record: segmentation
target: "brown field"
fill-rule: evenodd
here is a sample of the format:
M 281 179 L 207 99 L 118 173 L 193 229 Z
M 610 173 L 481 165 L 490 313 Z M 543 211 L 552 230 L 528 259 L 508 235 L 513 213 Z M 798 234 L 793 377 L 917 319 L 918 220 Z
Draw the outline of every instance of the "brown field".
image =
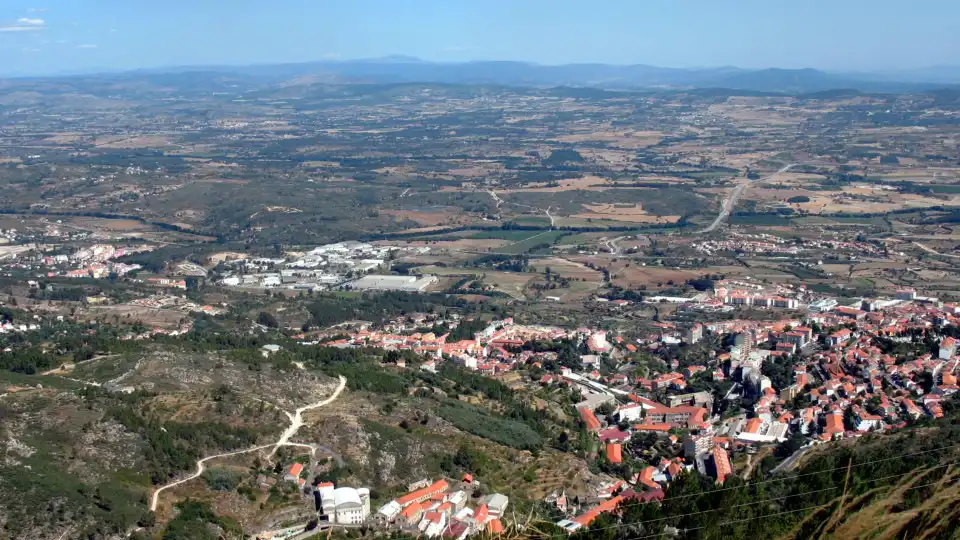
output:
M 170 146 L 174 144 L 170 139 L 164 136 L 153 135 L 155 136 L 136 136 L 132 137 L 122 136 L 110 136 L 97 138 L 94 143 L 97 148 L 146 148 Z
M 432 249 L 460 250 L 471 251 L 481 251 L 492 250 L 510 244 L 510 241 L 499 239 L 464 239 L 452 241 L 450 240 L 428 241 L 407 241 L 404 245 L 413 247 L 420 246 L 426 246 Z
M 45 142 L 56 144 L 70 144 L 83 139 L 85 135 L 75 132 L 63 132 L 54 134 L 44 139 Z
M 533 278 L 533 274 L 525 273 L 490 271 L 484 271 L 484 283 L 492 286 L 497 290 L 508 294 L 516 298 L 524 298 L 523 291 L 529 281 Z
M 247 185 L 250 182 L 248 180 L 238 179 L 210 178 L 202 178 L 204 179 L 199 179 L 194 183 L 204 183 L 225 184 Z
M 87 218 L 83 218 L 70 218 L 69 222 L 74 225 L 82 228 L 95 229 L 114 231 L 129 231 L 150 230 L 154 228 L 135 220 Z
M 674 223 L 678 221 L 681 216 L 657 216 L 648 214 L 640 204 L 628 206 L 622 206 L 611 204 L 599 204 L 597 205 L 583 205 L 583 207 L 589 211 L 573 215 L 574 218 L 611 220 L 635 223 Z
M 843 192 L 868 197 L 873 200 L 860 200 L 848 197 L 843 194 L 827 195 L 819 195 L 811 198 L 810 202 L 796 204 L 799 208 L 811 214 L 836 213 L 844 212 L 859 213 L 869 213 L 886 212 L 909 208 L 920 208 L 944 205 L 955 205 L 960 200 L 960 196 L 955 196 L 945 200 L 911 194 L 903 194 L 879 190 L 874 191 L 864 188 L 852 188 Z
M 138 321 L 150 328 L 175 328 L 182 319 L 189 318 L 187 314 L 172 310 L 151 308 L 125 304 L 98 306 L 88 308 L 87 318 L 93 320 L 105 320 L 109 322 L 118 321 L 122 323 L 132 323 Z
M 301 164 L 305 168 L 340 168 L 340 162 L 325 161 L 306 161 Z
M 670 267 L 650 266 L 642 266 L 636 262 L 620 260 L 611 263 L 609 259 L 598 257 L 571 257 L 570 260 L 580 263 L 591 263 L 599 267 L 607 267 L 610 271 L 612 283 L 617 286 L 633 288 L 642 285 L 657 287 L 667 286 L 667 281 L 672 281 L 676 284 L 681 284 L 690 279 L 694 279 L 705 273 L 708 269 L 694 270 L 678 269 Z
M 663 135 L 662 133 L 654 131 L 596 131 L 598 132 L 580 133 L 565 135 L 552 140 L 559 142 L 570 143 L 586 142 L 589 141 L 606 143 L 632 149 L 643 148 L 659 143 Z
M 538 269 L 549 267 L 554 274 L 568 278 L 581 279 L 589 281 L 598 281 L 602 279 L 602 275 L 599 271 L 591 269 L 577 262 L 557 257 L 541 259 L 535 262 Z
M 444 211 L 434 211 L 428 212 L 424 211 L 402 210 L 382 210 L 381 213 L 395 217 L 398 221 L 409 220 L 424 226 L 436 226 L 446 224 L 452 224 L 462 222 L 465 217 L 463 211 L 452 209 Z
M 506 195 L 513 193 L 534 192 L 558 192 L 579 190 L 596 191 L 600 191 L 608 189 L 609 181 L 605 178 L 594 176 L 586 176 L 581 178 L 562 180 L 559 181 L 557 187 L 550 187 L 543 183 L 531 183 L 522 188 L 497 190 L 497 194 Z

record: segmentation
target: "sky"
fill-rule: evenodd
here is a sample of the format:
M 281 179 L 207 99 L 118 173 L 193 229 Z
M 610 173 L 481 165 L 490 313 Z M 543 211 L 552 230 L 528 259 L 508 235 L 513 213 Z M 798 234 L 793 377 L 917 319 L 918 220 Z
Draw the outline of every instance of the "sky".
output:
M 751 0 L 275 0 L 0 0 L 0 75 L 22 75 L 106 71 L 191 65 L 254 64 L 352 59 L 407 55 L 433 61 L 518 60 L 549 64 L 588 62 L 686 67 L 815 68 L 837 71 L 903 69 L 960 64 L 960 3 L 956 0 L 806 0 L 795 1 Z

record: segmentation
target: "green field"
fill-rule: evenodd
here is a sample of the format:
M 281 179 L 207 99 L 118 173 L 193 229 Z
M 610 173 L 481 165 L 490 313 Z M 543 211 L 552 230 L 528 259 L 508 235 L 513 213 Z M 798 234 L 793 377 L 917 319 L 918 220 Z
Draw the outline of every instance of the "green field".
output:
M 540 226 L 545 227 L 550 226 L 550 219 L 542 216 L 524 215 L 511 220 L 510 221 L 517 224 L 527 226 Z
M 541 244 L 547 244 L 552 245 L 556 243 L 558 239 L 564 237 L 566 233 L 562 231 L 556 231 L 534 232 L 530 235 L 530 231 L 526 231 L 528 237 L 521 241 L 503 247 L 497 250 L 499 253 L 516 254 L 525 253 L 534 247 Z

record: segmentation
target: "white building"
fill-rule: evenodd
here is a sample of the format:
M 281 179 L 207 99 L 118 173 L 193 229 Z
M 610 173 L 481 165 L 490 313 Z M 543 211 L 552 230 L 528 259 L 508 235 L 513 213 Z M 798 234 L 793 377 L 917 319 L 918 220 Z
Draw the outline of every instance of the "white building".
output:
M 938 355 L 940 359 L 947 360 L 951 359 L 956 354 L 958 346 L 956 338 L 950 337 L 946 337 L 941 341 Z
M 370 502 L 369 489 L 345 487 L 335 488 L 333 484 L 328 482 L 317 485 L 316 495 L 320 503 L 320 514 L 326 517 L 327 522 L 341 524 L 359 524 L 364 522 L 370 514 Z
M 488 507 L 489 515 L 495 518 L 499 518 L 503 516 L 509 503 L 509 498 L 505 495 L 499 493 L 495 493 L 488 496 L 484 499 L 485 503 Z
M 641 418 L 643 407 L 640 403 L 628 403 L 617 408 L 614 413 L 620 421 L 632 422 L 637 421 Z

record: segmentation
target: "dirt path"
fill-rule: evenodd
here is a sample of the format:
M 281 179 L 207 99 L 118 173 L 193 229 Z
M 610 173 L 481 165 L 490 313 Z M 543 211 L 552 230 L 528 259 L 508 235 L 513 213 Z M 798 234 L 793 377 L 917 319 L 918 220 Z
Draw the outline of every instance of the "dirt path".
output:
M 284 411 L 291 420 L 291 424 L 280 437 L 277 442 L 241 450 L 208 456 L 197 461 L 197 469 L 195 473 L 183 479 L 169 483 L 157 489 L 152 496 L 150 506 L 150 511 L 156 511 L 159 500 L 159 496 L 162 492 L 200 477 L 205 469 L 205 463 L 211 460 L 226 457 L 272 448 L 268 456 L 272 456 L 280 446 L 297 446 L 314 448 L 309 445 L 298 443 L 288 443 L 289 439 L 293 437 L 303 424 L 302 417 L 303 412 L 330 404 L 337 399 L 346 386 L 347 379 L 340 375 L 338 387 L 331 396 L 319 402 L 299 408 L 292 414 Z
M 550 207 L 543 209 L 527 205 L 505 201 L 499 197 L 495 191 L 491 189 L 486 192 L 493 198 L 496 203 L 496 208 L 498 212 L 503 203 L 510 204 L 518 207 L 525 208 L 538 212 L 544 212 L 550 221 L 550 227 L 555 227 L 555 217 L 550 212 Z
M 922 250 L 933 255 L 943 256 L 945 257 L 956 258 L 960 259 L 960 255 L 956 255 L 944 253 L 940 253 L 929 247 L 925 245 L 918 242 L 911 242 Z
M 331 396 L 325 400 L 299 408 L 295 412 L 291 418 L 291 424 L 274 446 L 273 450 L 269 453 L 268 457 L 272 456 L 280 446 L 287 444 L 290 438 L 294 436 L 299 429 L 303 424 L 302 413 L 306 411 L 325 406 L 336 400 L 345 388 L 347 381 L 346 377 L 340 376 L 340 382 L 337 388 Z

